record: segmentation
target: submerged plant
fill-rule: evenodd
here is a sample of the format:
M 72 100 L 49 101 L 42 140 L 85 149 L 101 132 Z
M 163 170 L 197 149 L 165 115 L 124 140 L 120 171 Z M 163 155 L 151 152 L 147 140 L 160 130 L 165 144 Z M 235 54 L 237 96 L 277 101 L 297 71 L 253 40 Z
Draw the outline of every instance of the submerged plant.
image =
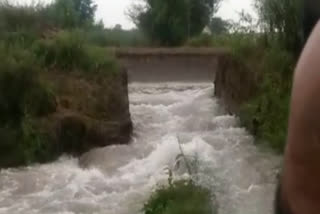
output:
M 191 178 L 185 179 L 175 179 L 173 171 L 169 168 L 165 168 L 168 170 L 168 185 L 158 186 L 144 206 L 143 210 L 145 214 L 212 214 L 216 214 L 218 209 L 217 205 L 214 201 L 215 197 L 209 189 L 202 186 L 198 184 L 197 179 L 199 164 L 200 164 L 197 156 L 190 160 L 188 156 L 184 153 L 183 148 L 181 142 L 178 137 L 178 141 L 180 153 L 176 158 L 176 162 L 175 167 L 180 167 L 181 161 L 185 163 L 187 172 Z

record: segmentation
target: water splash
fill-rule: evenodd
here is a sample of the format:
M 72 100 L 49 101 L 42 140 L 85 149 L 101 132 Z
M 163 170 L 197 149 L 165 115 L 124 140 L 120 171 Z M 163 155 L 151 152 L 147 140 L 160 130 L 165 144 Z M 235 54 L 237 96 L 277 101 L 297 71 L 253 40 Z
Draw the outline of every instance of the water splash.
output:
M 218 102 L 213 96 L 213 86 L 209 84 L 135 84 L 130 86 L 130 106 L 135 129 L 132 145 L 115 146 L 93 150 L 78 160 L 65 157 L 54 163 L 43 165 L 36 165 L 28 168 L 4 170 L 0 172 L 0 214 L 10 213 L 19 214 L 49 214 L 54 213 L 69 214 L 78 213 L 139 214 L 143 204 L 157 184 L 167 182 L 168 175 L 165 168 L 175 169 L 176 157 L 180 154 L 178 139 L 182 144 L 183 150 L 187 156 L 195 157 L 199 160 L 198 178 L 200 183 L 212 189 L 217 196 L 220 214 L 272 214 L 272 206 L 273 194 L 275 187 L 275 176 L 280 164 L 280 158 L 267 151 L 260 151 L 253 144 L 253 140 L 244 129 L 239 127 L 237 118 L 225 114 Z M 175 175 L 184 175 L 178 168 Z

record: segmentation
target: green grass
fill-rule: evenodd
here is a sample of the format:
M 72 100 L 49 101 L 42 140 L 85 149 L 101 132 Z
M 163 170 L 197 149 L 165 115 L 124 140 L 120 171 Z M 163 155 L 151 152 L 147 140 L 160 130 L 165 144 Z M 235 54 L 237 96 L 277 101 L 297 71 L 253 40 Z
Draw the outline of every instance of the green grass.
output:
M 217 213 L 217 207 L 213 207 L 212 197 L 210 191 L 202 187 L 197 185 L 190 181 L 181 180 L 173 183 L 168 186 L 161 186 L 156 189 L 148 201 L 144 206 L 143 210 L 145 214 L 208 214 L 213 214 Z

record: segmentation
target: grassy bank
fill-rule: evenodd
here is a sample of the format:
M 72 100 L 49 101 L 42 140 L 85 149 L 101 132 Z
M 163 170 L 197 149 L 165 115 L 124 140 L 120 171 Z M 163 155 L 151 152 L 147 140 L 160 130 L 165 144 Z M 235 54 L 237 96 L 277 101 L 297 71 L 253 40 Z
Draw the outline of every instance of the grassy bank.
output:
M 44 85 L 39 79 L 40 66 L 38 64 L 35 56 L 31 52 L 17 47 L 13 49 L 7 47 L 2 43 L 0 49 L 0 53 L 2 60 L 0 68 L 0 83 L 1 87 L 0 94 L 0 111 L 1 119 L 0 124 L 1 152 L 3 153 L 0 158 L 1 166 L 10 166 L 24 164 L 34 161 L 34 157 L 38 152 L 40 160 L 40 152 L 46 150 L 45 143 L 41 143 L 37 141 L 32 125 L 32 119 L 38 117 L 54 112 L 56 108 L 55 99 L 49 88 Z
M 126 140 L 108 138 L 98 133 L 98 130 L 104 130 L 108 133 L 113 132 L 121 132 L 109 124 L 118 122 L 117 126 L 122 128 L 120 118 L 128 114 L 125 86 L 123 84 L 124 80 L 114 56 L 99 42 L 94 42 L 94 33 L 82 33 L 91 29 L 95 32 L 108 36 L 99 26 L 90 21 L 90 17 L 85 21 L 76 16 L 65 16 L 66 2 L 58 0 L 49 5 L 35 5 L 31 6 L 11 5 L 6 2 L 0 2 L 0 131 L 0 167 L 12 167 L 52 161 L 64 153 L 75 155 L 80 154 L 95 146 L 103 146 L 102 142 L 115 140 L 121 143 Z M 130 133 L 130 121 L 127 126 Z M 97 142 L 94 146 L 90 141 Z M 69 10 L 74 10 L 71 5 Z
M 238 105 L 238 112 L 242 123 L 250 132 L 256 136 L 256 143 L 261 144 L 265 144 L 272 148 L 278 152 L 282 152 L 285 147 L 287 128 L 292 77 L 296 59 L 293 53 L 285 50 L 275 43 L 270 43 L 264 34 L 246 33 L 236 33 L 217 36 L 202 35 L 189 41 L 186 45 L 194 47 L 227 47 L 232 51 L 230 56 L 235 64 L 240 66 L 235 66 L 233 75 L 235 77 L 225 77 L 237 79 L 232 81 L 238 81 L 237 90 L 247 93 L 244 100 L 241 97 L 233 98 Z M 240 68 L 246 71 L 244 72 L 239 72 Z M 245 76 L 239 77 L 240 73 Z
M 243 63 L 248 75 L 254 76 L 256 81 L 252 82 L 257 90 L 253 92 L 249 100 L 243 100 L 240 107 L 240 118 L 243 125 L 252 133 L 256 136 L 256 142 L 268 145 L 279 153 L 284 151 L 286 141 L 290 98 L 291 91 L 292 77 L 296 59 L 293 53 L 285 50 L 276 42 L 270 42 L 264 34 L 258 35 L 253 33 L 242 35 L 232 35 L 221 38 L 217 38 L 212 42 L 216 46 L 220 45 L 229 46 L 232 50 L 232 55 L 236 61 Z
M 233 100 L 237 107 L 237 112 L 244 126 L 256 136 L 256 142 L 265 144 L 282 153 L 285 147 L 288 118 L 290 94 L 294 67 L 304 44 L 315 22 L 312 18 L 304 15 L 311 14 L 315 17 L 319 15 L 306 7 L 305 2 L 299 1 L 269 0 L 271 1 L 259 0 L 255 0 L 254 7 L 257 13 L 257 19 L 244 11 L 240 15 L 238 23 L 223 24 L 229 30 L 213 36 L 202 35 L 189 41 L 187 45 L 216 47 L 218 46 L 229 47 L 232 51 L 231 55 L 233 62 L 229 62 L 231 76 L 227 77 L 223 76 L 221 83 L 225 81 L 230 84 L 223 88 L 228 91 L 228 99 Z M 232 85 L 232 89 L 227 87 Z
M 57 114 L 61 109 L 61 98 L 68 96 L 67 91 L 62 91 L 63 88 L 72 87 L 72 84 L 67 85 L 63 85 L 63 81 L 55 81 L 55 79 L 59 79 L 59 75 L 78 76 L 82 76 L 83 81 L 89 80 L 92 76 L 96 76 L 102 79 L 109 79 L 118 74 L 118 65 L 112 56 L 104 49 L 97 46 L 89 45 L 79 39 L 73 32 L 64 32 L 57 33 L 52 39 L 37 39 L 32 44 L 28 44 L 31 48 L 26 49 L 17 42 L 9 45 L 5 41 L 0 44 L 0 54 L 2 61 L 0 67 L 0 139 L 1 137 L 0 149 L 3 153 L 0 159 L 0 166 L 7 167 L 23 165 L 38 162 L 45 162 L 53 160 L 63 153 L 68 152 L 65 147 L 69 147 L 66 140 L 64 145 L 52 143 L 48 141 L 53 141 L 53 130 L 45 130 L 39 126 L 40 120 L 43 120 L 51 115 Z M 85 98 L 76 97 L 74 91 L 70 90 L 69 95 L 73 96 L 75 102 Z M 92 113 L 99 114 L 98 110 L 92 109 Z M 73 152 L 79 148 L 71 148 L 69 152 Z
M 239 115 L 242 123 L 247 129 L 257 137 L 256 142 L 269 145 L 277 152 L 283 152 L 285 147 L 287 132 L 291 87 L 291 83 L 294 66 L 293 56 L 286 52 L 275 49 L 267 49 L 261 59 L 257 61 L 256 57 L 243 59 L 248 63 L 254 64 L 255 63 L 262 63 L 259 65 L 253 66 L 254 72 L 259 72 L 259 81 L 257 81 L 257 89 L 256 93 L 253 97 L 242 104 Z

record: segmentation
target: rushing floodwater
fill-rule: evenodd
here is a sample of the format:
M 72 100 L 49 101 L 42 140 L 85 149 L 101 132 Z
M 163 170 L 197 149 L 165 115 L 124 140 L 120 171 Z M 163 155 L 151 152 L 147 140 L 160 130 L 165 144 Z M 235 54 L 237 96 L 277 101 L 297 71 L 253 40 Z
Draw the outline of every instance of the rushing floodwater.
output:
M 182 143 L 184 154 L 198 161 L 198 182 L 212 189 L 217 196 L 220 214 L 271 214 L 275 183 L 275 176 L 281 159 L 268 152 L 259 151 L 253 144 L 253 140 L 244 129 L 240 128 L 236 118 L 225 114 L 213 96 L 213 85 L 209 84 L 165 84 L 151 85 L 135 84 L 130 86 L 130 106 L 135 129 L 133 143 L 128 146 L 116 146 L 95 150 L 85 155 L 79 162 L 75 159 L 63 158 L 52 164 L 19 169 L 5 170 L 0 173 L 0 214 L 48 214 L 59 213 L 63 214 L 84 213 L 109 214 L 139 214 L 143 204 L 156 184 L 167 182 L 167 168 L 175 171 L 175 177 L 184 176 L 183 164 L 176 165 L 176 158 L 180 153 L 178 141 Z

